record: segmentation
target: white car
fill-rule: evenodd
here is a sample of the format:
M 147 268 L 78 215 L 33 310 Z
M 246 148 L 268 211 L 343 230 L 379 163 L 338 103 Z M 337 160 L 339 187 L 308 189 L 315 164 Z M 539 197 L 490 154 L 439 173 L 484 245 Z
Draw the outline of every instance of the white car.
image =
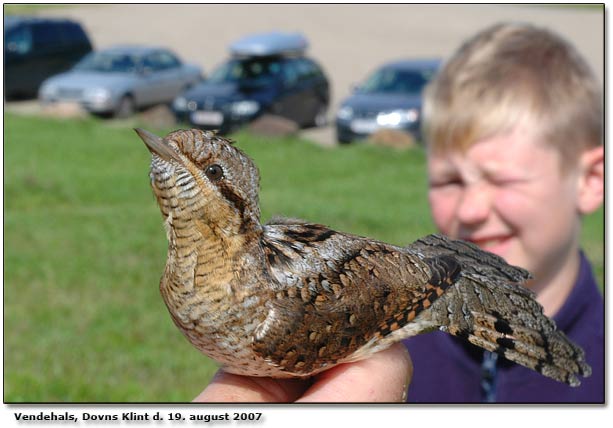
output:
M 98 114 L 111 114 L 118 117 L 127 117 L 140 108 L 156 104 L 169 103 L 179 94 L 202 80 L 202 71 L 200 66 L 182 63 L 172 52 L 165 48 L 141 46 L 117 46 L 88 54 L 69 71 L 51 77 L 44 81 L 39 91 L 39 99 L 44 104 L 59 102 L 76 102 L 88 111 Z

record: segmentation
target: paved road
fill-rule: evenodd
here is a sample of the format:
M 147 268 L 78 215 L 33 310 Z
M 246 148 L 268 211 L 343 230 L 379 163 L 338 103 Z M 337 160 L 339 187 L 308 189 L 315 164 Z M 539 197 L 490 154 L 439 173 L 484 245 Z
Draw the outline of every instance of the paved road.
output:
M 226 48 L 230 42 L 248 33 L 266 31 L 273 29 L 303 32 L 311 42 L 310 54 L 323 65 L 332 82 L 332 113 L 342 98 L 349 94 L 351 86 L 361 80 L 377 65 L 388 60 L 406 57 L 446 57 L 457 48 L 461 41 L 485 27 L 501 21 L 524 21 L 547 27 L 560 33 L 573 42 L 586 57 L 602 82 L 604 72 L 604 13 L 590 8 L 556 7 L 521 5 L 293 5 L 188 5 L 133 5 L 87 5 L 53 8 L 43 14 L 71 17 L 82 22 L 93 39 L 95 47 L 101 48 L 118 43 L 149 43 L 170 46 L 184 59 L 200 64 L 208 72 L 227 57 Z M 330 128 L 316 131 L 307 131 L 307 135 L 325 144 L 334 141 Z

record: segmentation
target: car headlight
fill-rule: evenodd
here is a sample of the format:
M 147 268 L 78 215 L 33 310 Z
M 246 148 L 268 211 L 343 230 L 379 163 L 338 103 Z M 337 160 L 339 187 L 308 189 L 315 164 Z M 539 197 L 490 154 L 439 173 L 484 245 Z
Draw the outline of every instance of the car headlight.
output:
M 352 118 L 353 114 L 354 113 L 352 108 L 348 106 L 343 106 L 338 110 L 337 114 L 337 118 L 343 120 L 348 120 Z
M 86 101 L 96 103 L 106 102 L 110 99 L 111 95 L 110 91 L 104 88 L 89 88 L 84 91 L 83 97 Z
M 258 102 L 250 100 L 241 101 L 232 103 L 231 108 L 231 112 L 235 115 L 243 116 L 247 116 L 255 114 L 259 110 L 260 106 Z
M 187 105 L 188 103 L 186 98 L 182 96 L 177 96 L 173 101 L 172 106 L 174 110 L 179 111 L 183 111 L 187 110 Z
M 392 127 L 399 126 L 406 123 L 411 123 L 416 122 L 419 118 L 419 112 L 417 109 L 399 110 L 401 109 L 388 112 L 382 112 L 377 115 L 377 124 L 381 126 L 385 126 Z

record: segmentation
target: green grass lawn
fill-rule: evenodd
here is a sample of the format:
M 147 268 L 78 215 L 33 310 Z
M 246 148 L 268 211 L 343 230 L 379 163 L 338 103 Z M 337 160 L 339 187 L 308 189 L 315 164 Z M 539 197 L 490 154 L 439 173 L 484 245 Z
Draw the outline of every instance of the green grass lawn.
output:
M 174 326 L 159 295 L 158 284 L 165 260 L 166 243 L 160 215 L 148 183 L 149 154 L 133 131 L 93 119 L 64 121 L 6 114 L 5 118 L 4 153 L 4 232 L 4 328 L 5 352 L 4 401 L 43 401 L 190 401 L 207 383 L 217 367 L 193 348 Z M 294 139 L 267 139 L 242 134 L 234 135 L 238 145 L 254 158 L 262 173 L 261 202 L 264 222 L 275 214 L 305 218 L 343 230 L 403 245 L 434 230 L 428 213 L 423 152 L 419 150 L 402 152 L 363 145 L 329 148 Z M 603 215 L 601 211 L 586 220 L 585 248 L 596 265 L 601 285 L 603 276 Z M 168 130 L 152 130 L 164 135 Z

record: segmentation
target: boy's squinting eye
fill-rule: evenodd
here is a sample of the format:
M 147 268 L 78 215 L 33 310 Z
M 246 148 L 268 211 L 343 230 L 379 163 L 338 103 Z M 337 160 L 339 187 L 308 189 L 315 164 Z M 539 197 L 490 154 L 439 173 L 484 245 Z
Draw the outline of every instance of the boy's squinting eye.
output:
M 497 186 L 508 186 L 512 185 L 519 184 L 526 181 L 525 179 L 518 177 L 512 176 L 494 175 L 487 178 L 490 183 Z
M 431 178 L 429 185 L 430 188 L 441 188 L 455 186 L 459 186 L 463 184 L 463 183 L 460 177 L 443 177 L 439 178 Z

